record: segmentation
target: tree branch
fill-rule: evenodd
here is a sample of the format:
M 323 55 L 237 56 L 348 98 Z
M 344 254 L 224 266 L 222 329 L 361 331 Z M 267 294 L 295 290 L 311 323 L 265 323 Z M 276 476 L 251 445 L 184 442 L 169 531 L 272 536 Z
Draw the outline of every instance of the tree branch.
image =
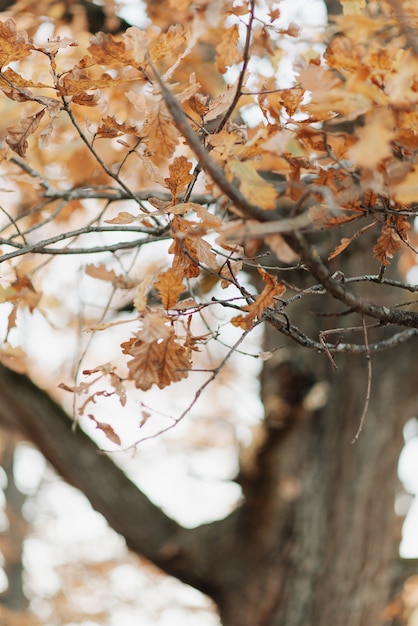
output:
M 218 523 L 205 525 L 192 530 L 185 529 L 155 506 L 106 455 L 100 454 L 94 442 L 80 430 L 72 432 L 70 419 L 63 409 L 50 398 L 46 392 L 37 387 L 25 376 L 16 373 L 0 365 L 0 422 L 21 431 L 31 441 L 35 444 L 46 458 L 65 480 L 82 491 L 96 510 L 103 514 L 112 528 L 124 537 L 129 548 L 148 559 L 167 573 L 210 595 L 214 595 L 214 541 L 222 534 L 221 530 L 230 523 L 227 519 Z
M 378 320 L 384 324 L 396 324 L 402 326 L 413 328 L 418 328 L 418 313 L 411 311 L 406 311 L 391 307 L 382 306 L 370 303 L 346 289 L 343 282 L 334 278 L 321 258 L 315 253 L 302 233 L 295 231 L 284 236 L 286 241 L 295 252 L 300 256 L 302 261 L 309 269 L 313 277 L 320 282 L 327 291 L 335 298 L 343 302 L 354 311 L 363 315 L 367 315 Z

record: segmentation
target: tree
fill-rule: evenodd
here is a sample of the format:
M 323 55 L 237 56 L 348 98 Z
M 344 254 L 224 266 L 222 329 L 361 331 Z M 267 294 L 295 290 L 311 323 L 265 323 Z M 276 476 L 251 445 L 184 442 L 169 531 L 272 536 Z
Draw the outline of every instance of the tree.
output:
M 239 5 L 218 1 L 199 8 L 186 1 L 176 8 L 178 25 L 172 25 L 174 3 L 147 3 L 153 26 L 85 37 L 79 24 L 89 25 L 86 3 L 72 5 L 72 21 L 53 19 L 54 36 L 41 44 L 43 7 L 35 7 L 23 30 L 10 19 L 0 23 L 1 104 L 9 119 L 0 167 L 15 192 L 3 210 L 2 261 L 7 269 L 0 299 L 9 308 L 7 337 L 13 338 L 23 310 L 48 316 L 48 300 L 41 296 L 57 259 L 77 255 L 87 277 L 109 285 L 113 293 L 97 319 L 84 323 L 95 335 L 110 332 L 133 291 L 136 328 L 122 340 L 120 360 L 87 368 L 78 383 L 60 385 L 75 394 L 88 393 L 75 417 L 92 421 L 114 444 L 119 442 L 118 430 L 93 413 L 95 400 L 113 394 L 123 407 L 128 395 L 164 388 L 185 379 L 205 362 L 198 352 L 219 339 L 220 330 L 208 313 L 204 332 L 197 321 L 214 307 L 229 315 L 228 323 L 242 334 L 209 371 L 184 412 L 170 421 L 168 428 L 175 426 L 219 375 L 230 357 L 256 326 L 265 325 L 261 395 L 266 415 L 236 477 L 243 490 L 243 501 L 226 519 L 187 530 L 150 502 L 78 427 L 74 430 L 63 408 L 24 375 L 25 360 L 20 347 L 5 342 L 1 355 L 1 423 L 19 431 L 35 443 L 66 480 L 80 488 L 134 550 L 164 570 L 214 598 L 224 625 L 316 625 L 363 626 L 382 623 L 386 606 L 411 569 L 400 562 L 394 499 L 398 488 L 396 471 L 405 421 L 413 415 L 416 392 L 413 363 L 418 324 L 414 286 L 404 276 L 416 259 L 412 221 L 417 213 L 417 37 L 413 26 L 417 8 L 413 1 L 364 2 L 343 0 L 343 12 L 323 34 L 324 49 L 307 43 L 297 59 L 293 85 L 282 87 L 277 77 L 283 42 L 301 42 L 298 25 L 280 26 L 277 6 L 262 14 L 253 0 Z M 167 264 L 140 266 L 136 254 L 166 241 Z M 229 66 L 235 68 L 237 78 L 227 88 L 223 79 Z M 269 64 L 273 78 L 263 78 L 260 59 Z M 77 28 L 79 46 L 70 38 L 71 28 Z M 99 264 L 85 263 L 92 255 L 101 255 Z M 23 19 L 17 4 L 14 18 Z M 153 420 L 145 409 L 142 420 Z

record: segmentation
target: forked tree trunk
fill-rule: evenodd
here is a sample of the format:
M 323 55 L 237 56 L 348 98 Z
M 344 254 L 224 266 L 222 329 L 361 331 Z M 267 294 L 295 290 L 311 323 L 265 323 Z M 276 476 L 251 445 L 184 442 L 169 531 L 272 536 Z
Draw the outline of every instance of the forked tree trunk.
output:
M 339 355 L 336 361 L 338 369 L 334 372 L 328 356 L 291 345 L 272 329 L 267 332 L 269 348 L 283 345 L 265 365 L 262 377 L 262 393 L 266 414 L 263 441 L 252 464 L 244 465 L 242 480 L 247 501 L 238 514 L 236 555 L 227 555 L 233 561 L 219 565 L 228 571 L 228 583 L 224 585 L 218 600 L 224 626 L 377 626 L 383 623 L 383 612 L 389 601 L 393 563 L 398 558 L 400 521 L 395 514 L 394 501 L 398 488 L 397 465 L 403 441 L 402 432 L 404 422 L 414 414 L 417 389 L 414 361 L 417 345 L 416 340 L 390 351 L 372 355 L 371 397 L 363 428 L 357 440 L 353 443 L 365 405 L 368 381 L 367 356 Z M 311 337 L 317 339 L 320 328 L 324 328 L 324 318 L 316 313 L 331 313 L 343 309 L 321 296 L 300 301 L 299 311 L 289 310 L 292 323 L 309 330 Z M 367 249 L 357 248 L 346 262 L 346 276 L 364 273 Z M 362 324 L 360 319 L 346 316 L 325 318 L 329 328 Z M 362 331 L 343 335 L 344 341 L 363 342 L 364 337 Z M 374 331 L 369 330 L 370 342 Z

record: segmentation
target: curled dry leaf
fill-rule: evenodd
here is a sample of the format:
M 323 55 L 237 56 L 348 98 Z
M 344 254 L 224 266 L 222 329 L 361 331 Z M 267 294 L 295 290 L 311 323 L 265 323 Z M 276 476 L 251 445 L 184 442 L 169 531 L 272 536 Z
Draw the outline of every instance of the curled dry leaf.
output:
M 282 283 L 278 283 L 276 277 L 259 268 L 257 268 L 265 284 L 263 291 L 257 297 L 252 304 L 244 306 L 243 310 L 247 312 L 247 315 L 243 316 L 242 315 L 234 317 L 231 321 L 233 325 L 248 330 L 252 328 L 256 319 L 260 320 L 265 310 L 274 303 L 274 299 L 280 297 L 285 293 L 286 289 L 285 285 Z

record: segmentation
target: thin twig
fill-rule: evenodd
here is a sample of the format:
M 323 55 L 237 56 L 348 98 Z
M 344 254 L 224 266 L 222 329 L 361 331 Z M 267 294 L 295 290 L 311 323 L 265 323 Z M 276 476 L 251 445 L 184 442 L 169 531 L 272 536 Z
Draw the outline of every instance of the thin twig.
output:
M 250 5 L 250 15 L 246 32 L 246 39 L 244 44 L 243 59 L 243 64 L 240 72 L 234 97 L 228 109 L 222 119 L 215 132 L 219 132 L 223 129 L 234 112 L 242 95 L 242 89 L 249 61 L 250 61 L 250 48 L 253 22 L 255 17 L 255 0 L 251 0 Z
M 364 316 L 362 318 L 364 334 L 364 342 L 366 349 L 367 371 L 367 386 L 365 402 L 357 431 L 351 443 L 354 444 L 358 439 L 363 428 L 367 413 L 369 405 L 371 393 L 372 371 L 372 365 L 371 358 L 368 341 L 367 328 Z

